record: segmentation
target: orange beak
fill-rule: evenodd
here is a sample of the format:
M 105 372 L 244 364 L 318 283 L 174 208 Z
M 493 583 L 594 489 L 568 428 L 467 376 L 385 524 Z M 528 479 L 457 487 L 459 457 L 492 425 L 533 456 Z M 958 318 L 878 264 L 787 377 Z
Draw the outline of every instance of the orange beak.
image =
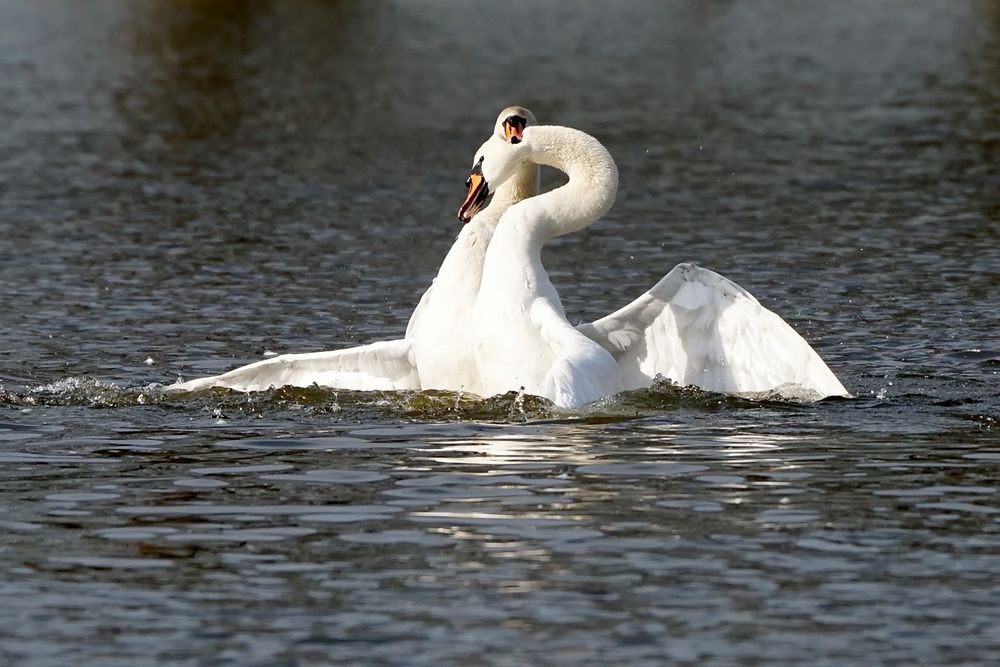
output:
M 467 194 L 458 212 L 458 218 L 463 224 L 469 222 L 477 213 L 483 209 L 490 196 L 489 189 L 485 179 L 482 174 L 480 165 L 477 165 L 470 174 L 466 182 L 467 190 Z
M 512 115 L 503 121 L 505 140 L 512 144 L 520 143 L 523 139 L 523 131 L 526 126 L 526 119 L 517 115 Z

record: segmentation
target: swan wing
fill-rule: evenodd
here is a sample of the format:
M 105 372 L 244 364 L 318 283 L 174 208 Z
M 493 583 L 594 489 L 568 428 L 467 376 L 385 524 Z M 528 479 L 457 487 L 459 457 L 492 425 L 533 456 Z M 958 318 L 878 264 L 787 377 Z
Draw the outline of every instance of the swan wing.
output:
M 780 317 L 764 307 L 746 290 L 723 276 L 688 262 L 676 266 L 652 288 L 629 305 L 597 321 L 579 326 L 579 331 L 605 348 L 618 361 L 626 388 L 647 387 L 658 374 L 683 385 L 695 385 L 707 390 L 729 393 L 744 393 L 780 390 L 800 392 L 804 389 L 821 397 L 850 395 L 809 344 Z
M 168 391 L 192 391 L 209 387 L 224 387 L 243 392 L 259 391 L 287 385 L 301 387 L 316 385 L 333 388 L 359 390 L 399 390 L 420 388 L 416 368 L 412 360 L 410 340 L 402 339 L 378 342 L 342 350 L 282 355 L 240 367 L 223 374 L 170 385 Z
M 623 390 L 624 386 L 618 364 L 608 352 L 569 324 L 560 308 L 544 297 L 534 299 L 529 311 L 530 320 L 538 329 L 544 342 L 552 352 L 553 360 L 543 382 L 543 395 L 562 407 L 573 408 L 582 406 Z

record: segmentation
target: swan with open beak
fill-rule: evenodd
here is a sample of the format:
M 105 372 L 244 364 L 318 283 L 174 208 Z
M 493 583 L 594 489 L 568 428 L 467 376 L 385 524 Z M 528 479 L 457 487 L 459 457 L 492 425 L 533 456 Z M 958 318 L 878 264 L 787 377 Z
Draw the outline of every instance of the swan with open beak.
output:
M 492 195 L 481 168 L 483 159 L 479 159 L 466 180 L 467 194 L 458 211 L 458 218 L 463 224 L 468 222 L 480 211 L 487 206 Z M 522 107 L 514 106 L 506 109 L 500 114 L 495 135 L 503 137 L 504 141 L 511 144 L 517 144 L 523 141 L 523 132 L 529 123 L 535 123 L 534 118 L 530 111 Z

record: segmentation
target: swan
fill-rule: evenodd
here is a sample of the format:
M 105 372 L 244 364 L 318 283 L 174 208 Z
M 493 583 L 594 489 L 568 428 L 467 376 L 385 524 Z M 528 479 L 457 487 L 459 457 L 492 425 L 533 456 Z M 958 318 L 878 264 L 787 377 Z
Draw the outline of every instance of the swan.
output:
M 565 316 L 561 302 L 540 260 L 543 244 L 558 236 L 583 229 L 603 215 L 613 205 L 618 185 L 618 170 L 609 153 L 595 139 L 579 131 L 556 126 L 526 128 L 518 144 L 488 141 L 477 156 L 473 174 L 481 174 L 481 179 L 470 188 L 469 196 L 475 199 L 487 195 L 492 184 L 501 184 L 524 160 L 555 167 L 570 176 L 567 185 L 511 206 L 500 219 L 484 261 L 482 280 L 473 311 L 476 361 L 486 396 L 516 389 L 546 397 L 561 407 L 578 407 L 625 389 L 617 361 L 606 349 L 570 325 Z
M 761 306 L 751 294 L 723 276 L 688 262 L 679 264 L 631 304 L 597 321 L 573 327 L 565 317 L 561 302 L 541 263 L 541 249 L 550 239 L 589 227 L 613 205 L 618 185 L 617 165 L 605 147 L 588 134 L 568 127 L 535 125 L 525 128 L 518 143 L 489 138 L 477 152 L 466 201 L 484 201 L 527 161 L 554 167 L 568 174 L 570 180 L 561 187 L 510 206 L 499 221 L 487 251 L 473 313 L 475 356 L 485 396 L 517 389 L 548 398 L 560 407 L 575 408 L 627 389 L 649 386 L 659 374 L 677 383 L 725 393 L 805 391 L 813 398 L 850 395 L 806 341 L 776 314 Z
M 545 330 L 550 349 L 564 356 L 535 359 L 535 375 L 546 368 L 542 385 L 527 380 L 533 391 L 569 407 L 589 402 L 589 397 L 649 385 L 658 375 L 709 390 L 738 393 L 787 389 L 810 391 L 817 398 L 832 395 L 849 395 L 814 351 L 778 316 L 759 305 L 750 294 L 724 277 L 691 264 L 679 264 L 656 285 L 629 305 L 597 321 L 577 326 L 576 331 L 605 350 L 618 365 L 617 378 L 605 356 L 578 336 L 568 335 L 562 307 L 538 260 L 534 276 L 548 287 L 548 310 L 541 301 L 533 313 L 536 320 L 551 323 Z M 488 294 L 496 294 L 495 279 L 483 280 L 492 237 L 505 209 L 538 191 L 538 169 L 521 146 L 527 126 L 536 124 L 533 116 L 520 106 L 502 111 L 467 183 L 469 189 L 458 215 L 466 224 L 410 320 L 404 338 L 328 352 L 283 355 L 253 363 L 219 375 L 170 385 L 167 391 L 190 391 L 215 386 L 247 392 L 278 386 L 321 386 L 362 390 L 450 389 L 484 395 L 521 387 L 519 376 L 505 380 L 493 373 L 484 384 L 482 368 L 501 365 L 483 354 L 489 347 L 489 337 L 471 335 L 491 298 L 479 295 L 486 281 Z M 586 158 L 557 150 L 568 173 L 586 176 Z M 615 167 L 606 150 L 591 137 L 593 152 L 604 153 L 609 173 Z M 602 372 L 582 375 L 578 370 L 586 359 Z M 610 208 L 618 182 L 604 184 L 611 195 L 604 203 Z M 488 174 L 483 172 L 486 145 L 492 148 Z M 507 355 L 513 368 L 522 362 L 520 355 Z M 539 156 L 537 164 L 562 164 Z M 493 169 L 506 160 L 502 178 Z M 512 145 L 518 151 L 503 154 Z M 590 222 L 577 221 L 580 229 Z
M 516 167 L 510 179 L 497 188 L 487 207 L 484 200 L 467 198 L 459 213 L 472 220 L 463 226 L 430 287 L 421 298 L 408 323 L 405 336 L 411 341 L 412 351 L 421 389 L 436 389 L 468 392 L 479 395 L 483 394 L 471 341 L 467 334 L 474 304 L 481 282 L 484 260 L 495 229 L 503 213 L 512 205 L 537 193 L 539 186 L 539 166 L 526 160 Z M 524 107 L 512 106 L 503 110 L 497 118 L 492 137 L 504 142 L 519 142 L 525 127 L 537 124 L 534 115 Z M 472 173 L 466 185 L 481 176 Z
M 466 334 L 488 244 L 502 213 L 512 204 L 538 193 L 538 165 L 525 161 L 514 170 L 510 178 L 496 188 L 491 200 L 478 200 L 466 208 L 466 214 L 473 219 L 462 228 L 431 285 L 422 296 L 410 318 L 403 338 L 332 351 L 285 354 L 246 365 L 219 375 L 175 383 L 165 388 L 169 391 L 193 391 L 210 387 L 222 387 L 244 392 L 259 391 L 287 385 L 304 387 L 313 385 L 356 390 L 403 390 L 436 389 L 482 393 L 475 367 L 474 352 Z M 538 123 L 533 114 L 522 106 L 510 106 L 501 111 L 494 125 L 493 136 L 500 142 L 518 142 L 526 126 Z

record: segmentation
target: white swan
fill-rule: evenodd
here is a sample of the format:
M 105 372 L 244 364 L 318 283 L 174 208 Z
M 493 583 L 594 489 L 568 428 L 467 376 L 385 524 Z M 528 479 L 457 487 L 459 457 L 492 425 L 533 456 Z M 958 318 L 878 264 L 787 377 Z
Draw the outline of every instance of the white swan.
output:
M 407 326 L 406 338 L 412 341 L 412 352 L 418 375 L 421 389 L 463 390 L 475 394 L 484 394 L 475 363 L 475 351 L 468 333 L 472 317 L 472 311 L 481 282 L 484 260 L 495 229 L 503 213 L 512 205 L 538 193 L 539 167 L 532 162 L 523 162 L 515 168 L 512 177 L 499 187 L 485 208 L 483 199 L 467 197 L 458 214 L 466 220 L 471 219 L 462 229 L 442 264 L 430 288 L 424 293 Z M 516 106 L 503 109 L 495 124 L 493 137 L 499 141 L 519 141 L 526 126 L 537 124 L 534 115 L 525 108 Z M 467 186 L 482 175 L 471 174 Z
M 478 191 L 488 193 L 493 184 L 502 184 L 524 160 L 551 166 L 568 173 L 569 182 L 562 187 L 511 206 L 500 220 L 486 255 L 481 284 L 474 308 L 476 360 L 486 396 L 520 388 L 530 394 L 541 395 L 564 407 L 578 407 L 625 389 L 617 362 L 607 350 L 571 326 L 565 318 L 561 302 L 542 265 L 540 254 L 543 245 L 554 237 L 579 230 L 594 222 L 612 206 L 618 187 L 618 169 L 608 152 L 591 136 L 562 126 L 525 129 L 522 141 L 516 144 L 488 140 L 478 155 L 475 170 L 483 175 Z
M 474 173 L 482 174 L 482 183 L 473 183 L 468 197 L 485 198 L 491 189 L 505 182 L 525 160 L 566 171 L 570 182 L 557 189 L 511 206 L 501 218 L 487 252 L 474 313 L 477 364 L 485 395 L 517 389 L 544 396 L 563 407 L 577 407 L 627 388 L 647 387 L 657 375 L 710 390 L 733 393 L 791 390 L 811 392 L 814 398 L 849 394 L 811 347 L 778 316 L 761 306 L 749 293 L 720 275 L 691 264 L 680 264 L 632 304 L 602 319 L 574 328 L 567 322 L 558 296 L 541 263 L 540 250 L 549 239 L 589 226 L 612 206 L 618 185 L 617 168 L 609 153 L 595 138 L 576 130 L 549 125 L 525 128 L 521 142 L 511 145 L 492 136 L 477 153 Z
M 403 339 L 383 341 L 346 349 L 313 353 L 286 354 L 239 367 L 224 374 L 176 383 L 166 388 L 170 391 L 191 391 L 211 387 L 223 387 L 246 392 L 288 385 L 304 387 L 315 384 L 326 387 L 361 390 L 398 390 L 441 389 L 482 393 L 475 367 L 474 350 L 467 334 L 471 313 L 482 274 L 483 259 L 492 234 L 502 214 L 512 204 L 538 192 L 538 166 L 525 161 L 515 169 L 510 179 L 498 187 L 487 207 L 482 199 L 463 207 L 463 215 L 475 217 L 462 229 L 442 264 L 436 277 L 411 316 Z M 493 136 L 499 141 L 519 141 L 525 126 L 537 123 L 533 114 L 522 106 L 504 108 L 497 118 Z
M 376 390 L 436 388 L 467 391 L 484 395 L 525 386 L 563 405 L 578 405 L 619 389 L 648 386 L 657 375 L 712 390 L 728 392 L 774 391 L 790 387 L 797 396 L 803 388 L 817 397 L 848 394 L 818 356 L 791 328 L 738 286 L 715 273 L 689 264 L 680 264 L 638 300 L 601 320 L 575 328 L 610 354 L 617 364 L 618 373 L 580 373 L 586 362 L 610 372 L 607 357 L 580 337 L 568 333 L 559 301 L 539 261 L 535 267 L 536 287 L 544 282 L 546 298 L 529 315 L 544 324 L 551 358 L 546 366 L 544 354 L 512 379 L 493 373 L 483 382 L 482 368 L 516 369 L 524 357 L 508 354 L 509 367 L 497 359 L 488 356 L 489 337 L 470 335 L 488 303 L 511 305 L 510 294 L 498 293 L 491 277 L 486 291 L 502 298 L 482 297 L 476 307 L 488 244 L 503 211 L 513 203 L 537 191 L 537 168 L 529 159 L 560 166 L 579 179 L 587 176 L 587 156 L 556 148 L 556 157 L 524 153 L 525 145 L 512 152 L 509 146 L 523 140 L 524 125 L 535 122 L 529 111 L 516 107 L 502 111 L 487 146 L 494 147 L 497 157 L 490 157 L 490 184 L 496 192 L 489 206 L 479 212 L 492 194 L 481 168 L 469 177 L 470 191 L 459 213 L 464 222 L 474 214 L 473 221 L 462 230 L 433 283 L 411 317 L 405 338 L 336 351 L 285 355 L 247 365 L 224 374 L 171 385 L 168 390 L 189 391 L 216 385 L 246 392 L 287 385 Z M 610 168 L 615 166 L 599 143 L 588 137 Z M 607 183 L 607 207 L 612 203 L 616 184 Z M 493 173 L 504 161 L 503 179 Z

